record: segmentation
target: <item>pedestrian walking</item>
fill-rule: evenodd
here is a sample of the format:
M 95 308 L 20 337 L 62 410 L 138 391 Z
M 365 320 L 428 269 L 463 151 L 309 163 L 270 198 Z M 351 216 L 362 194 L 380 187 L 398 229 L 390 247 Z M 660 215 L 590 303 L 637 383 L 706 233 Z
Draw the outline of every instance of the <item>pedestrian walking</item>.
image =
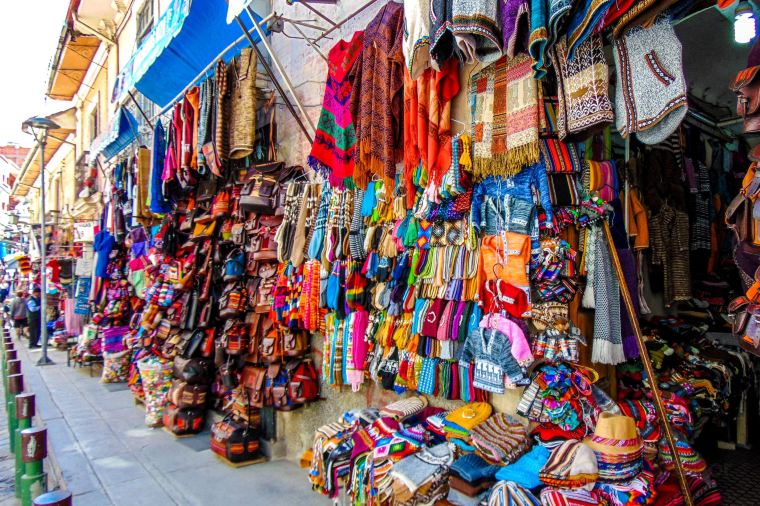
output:
M 15 331 L 15 338 L 20 339 L 24 334 L 24 330 L 27 325 L 27 314 L 25 294 L 23 290 L 18 290 L 11 303 L 10 311 L 13 322 L 13 327 Z

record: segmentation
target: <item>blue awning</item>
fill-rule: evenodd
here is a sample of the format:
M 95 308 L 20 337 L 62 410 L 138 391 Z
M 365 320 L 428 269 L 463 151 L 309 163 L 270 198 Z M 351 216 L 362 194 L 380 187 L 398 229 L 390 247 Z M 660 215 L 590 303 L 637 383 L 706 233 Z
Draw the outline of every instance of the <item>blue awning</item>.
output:
M 163 108 L 198 77 L 201 72 L 228 47 L 241 38 L 242 32 L 237 24 L 226 24 L 227 0 L 173 0 L 169 6 L 120 72 L 113 90 L 112 101 L 121 102 L 131 89 L 136 89 L 149 99 Z M 241 47 L 249 45 L 247 40 L 240 40 Z M 252 26 L 249 19 L 245 26 L 250 30 Z M 259 38 L 255 32 L 251 34 L 256 42 Z
M 110 125 L 105 133 L 93 141 L 90 149 L 89 160 L 93 160 L 101 153 L 106 160 L 111 159 L 131 144 L 137 138 L 139 126 L 137 120 L 127 108 L 120 107 Z

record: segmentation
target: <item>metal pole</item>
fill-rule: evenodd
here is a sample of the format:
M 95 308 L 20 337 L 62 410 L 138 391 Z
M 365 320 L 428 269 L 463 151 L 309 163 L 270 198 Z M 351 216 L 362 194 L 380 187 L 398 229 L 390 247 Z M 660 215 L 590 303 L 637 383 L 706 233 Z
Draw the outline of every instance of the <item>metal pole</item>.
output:
M 378 0 L 370 0 L 361 6 L 351 14 L 342 20 L 334 24 L 331 28 L 327 30 L 314 40 L 315 43 L 317 43 L 322 39 L 326 37 L 331 33 L 339 28 L 347 22 L 369 7 Z
M 305 110 L 294 90 L 292 84 L 267 39 L 266 34 L 256 19 L 256 15 L 250 7 L 246 5 L 245 9 L 253 25 L 258 34 L 262 44 L 270 56 L 275 67 L 282 77 L 285 84 L 301 114 L 305 117 L 310 126 L 312 131 L 316 133 L 316 128 L 311 119 Z M 238 23 L 244 28 L 239 16 L 238 17 Z
M 40 310 L 40 336 L 42 348 L 42 354 L 36 365 L 49 365 L 54 363 L 47 355 L 48 338 L 47 331 L 47 281 L 46 258 L 46 197 L 45 189 L 46 185 L 45 178 L 45 151 L 46 139 L 48 131 L 44 129 L 40 143 L 40 155 L 41 163 L 40 167 L 41 189 L 41 211 L 40 224 L 41 228 L 40 241 L 40 254 L 41 264 L 40 279 L 41 283 Z
M 655 406 L 665 433 L 666 439 L 672 453 L 675 464 L 677 477 L 687 506 L 693 506 L 693 501 L 690 490 L 678 451 L 664 404 L 660 393 L 656 374 L 650 360 L 633 303 L 612 235 L 609 224 L 606 220 L 603 220 L 603 229 L 610 255 L 619 285 L 621 295 L 634 332 L 641 359 L 645 370 Z
M 257 55 L 257 60 L 261 63 L 281 97 L 282 97 L 285 105 L 298 124 L 310 144 L 313 143 L 313 138 L 294 108 L 282 87 L 258 46 L 248 30 L 238 15 L 236 20 L 241 29 L 244 33 Z

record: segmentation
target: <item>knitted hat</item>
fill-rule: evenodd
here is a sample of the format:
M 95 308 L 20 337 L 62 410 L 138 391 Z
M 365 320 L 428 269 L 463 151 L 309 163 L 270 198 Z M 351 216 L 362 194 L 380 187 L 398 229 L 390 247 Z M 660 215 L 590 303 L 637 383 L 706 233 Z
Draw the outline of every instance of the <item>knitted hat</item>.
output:
M 396 401 L 386 406 L 380 410 L 381 416 L 387 416 L 395 418 L 399 420 L 403 420 L 416 414 L 423 410 L 428 404 L 427 398 L 420 396 L 416 396 Z
M 488 500 L 488 506 L 540 506 L 541 502 L 528 490 L 516 483 L 507 481 L 503 481 L 494 485 Z
M 528 450 L 530 445 L 525 426 L 519 421 L 506 414 L 500 413 L 492 416 L 472 429 L 469 442 L 476 448 L 476 452 L 490 463 L 503 465 L 513 462 Z
M 550 454 L 548 450 L 542 446 L 537 445 L 529 452 L 524 455 L 514 463 L 500 469 L 496 474 L 497 480 L 512 481 L 526 488 L 534 489 L 542 485 L 539 475 L 540 470 L 546 463 L 549 458 Z
M 567 440 L 554 450 L 539 474 L 541 481 L 551 486 L 562 488 L 584 488 L 588 490 L 592 489 L 598 477 L 598 467 L 596 457 L 591 448 L 576 440 Z
M 687 113 L 687 88 L 683 71 L 682 48 L 668 17 L 664 15 L 657 18 L 651 28 L 634 27 L 614 43 L 614 54 L 618 83 L 615 100 L 616 125 L 623 138 L 635 132 L 640 141 L 646 144 L 656 144 L 662 142 L 678 128 Z
M 695 451 L 682 434 L 674 433 L 676 448 L 682 464 L 684 471 L 689 474 L 699 475 L 706 470 L 706 461 Z M 672 452 L 666 438 L 662 438 L 659 443 L 659 453 L 660 461 L 666 470 L 671 471 L 675 470 L 675 464 Z
M 446 417 L 446 421 L 453 423 L 462 428 L 468 430 L 472 430 L 475 426 L 484 421 L 492 414 L 492 408 L 490 404 L 486 402 L 473 402 L 465 405 L 453 411 Z

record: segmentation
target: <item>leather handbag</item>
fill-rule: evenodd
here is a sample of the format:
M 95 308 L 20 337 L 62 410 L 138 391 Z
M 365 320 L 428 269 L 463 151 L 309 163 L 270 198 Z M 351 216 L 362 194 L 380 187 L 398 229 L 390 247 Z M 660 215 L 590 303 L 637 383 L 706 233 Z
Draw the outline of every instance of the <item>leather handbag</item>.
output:
M 258 227 L 251 235 L 251 239 L 249 245 L 249 250 L 252 254 L 254 260 L 259 261 L 266 261 L 277 260 L 277 243 L 275 239 L 277 230 L 283 221 L 283 216 L 273 216 L 261 215 L 258 222 Z
M 281 344 L 281 337 L 279 334 L 278 330 L 273 328 L 268 333 L 261 341 L 259 352 L 259 357 L 262 362 L 274 362 L 279 361 L 283 358 Z
M 245 252 L 240 248 L 234 248 L 228 255 L 224 264 L 224 276 L 223 278 L 225 282 L 232 281 L 236 281 L 246 274 Z
M 249 422 L 235 417 L 233 415 L 229 415 L 221 421 L 214 424 L 211 429 L 210 447 L 213 452 L 231 462 L 237 463 L 255 459 L 259 457 L 259 432 L 257 428 L 251 426 Z
M 178 347 L 178 355 L 187 359 L 194 358 L 197 356 L 202 354 L 201 345 L 207 338 L 207 332 L 202 329 L 197 329 L 193 331 L 185 331 L 182 335 L 182 339 Z
M 282 354 L 286 357 L 298 357 L 309 351 L 309 334 L 306 332 L 298 330 L 284 330 L 282 336 Z
M 216 221 L 211 221 L 204 223 L 194 223 L 192 233 L 190 237 L 190 241 L 198 242 L 202 240 L 210 238 L 213 236 L 216 226 Z
M 280 178 L 285 166 L 283 162 L 273 162 L 255 166 L 249 169 L 249 173 L 246 181 L 241 191 L 241 195 L 239 201 L 240 208 L 245 211 L 251 211 L 263 214 L 275 214 L 280 182 Z
M 246 289 L 239 283 L 235 283 L 228 286 L 219 300 L 219 318 L 226 319 L 237 318 L 241 316 L 245 310 L 248 302 Z
M 168 395 L 169 402 L 180 408 L 187 408 L 196 407 L 200 408 L 205 407 L 208 390 L 208 386 L 204 384 L 192 385 L 182 380 L 177 379 L 173 379 L 171 388 Z
M 247 325 L 236 320 L 228 320 L 225 325 L 222 341 L 224 345 L 225 351 L 228 355 L 240 355 L 246 352 L 248 348 L 249 331 L 248 330 Z
M 205 410 L 200 408 L 179 407 L 170 403 L 165 406 L 162 419 L 164 427 L 175 435 L 195 434 L 200 433 L 203 429 L 205 414 Z
M 744 133 L 760 132 L 760 79 L 757 74 L 760 72 L 760 66 L 754 66 L 745 69 L 739 72 L 730 87 L 737 95 L 737 112 L 743 119 L 743 129 Z
M 248 397 L 249 403 L 252 408 L 260 408 L 264 406 L 265 396 L 264 385 L 267 372 L 267 368 L 250 365 L 245 365 L 241 371 L 240 380 L 240 385 L 244 387 Z
M 174 378 L 183 380 L 190 384 L 207 384 L 211 380 L 212 374 L 212 365 L 210 360 L 198 358 L 188 359 L 178 356 L 174 360 L 174 367 L 173 372 Z

